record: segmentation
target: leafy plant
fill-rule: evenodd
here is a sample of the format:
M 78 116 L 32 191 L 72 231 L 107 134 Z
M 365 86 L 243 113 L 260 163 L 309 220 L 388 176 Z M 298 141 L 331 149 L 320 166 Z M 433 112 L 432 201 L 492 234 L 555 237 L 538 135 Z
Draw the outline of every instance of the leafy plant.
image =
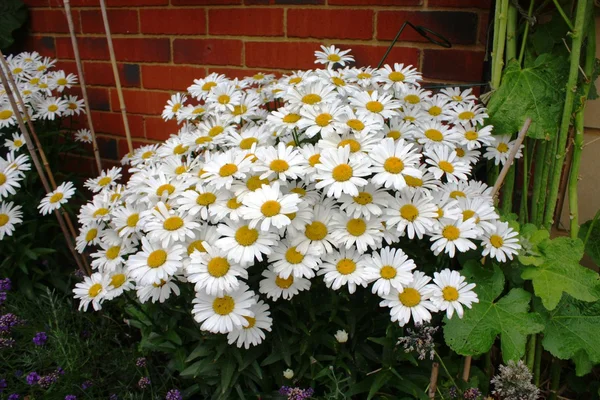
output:
M 3 0 L 0 4 L 0 49 L 4 49 L 10 46 L 14 41 L 12 33 L 26 22 L 27 18 L 27 10 L 25 5 L 22 0 Z

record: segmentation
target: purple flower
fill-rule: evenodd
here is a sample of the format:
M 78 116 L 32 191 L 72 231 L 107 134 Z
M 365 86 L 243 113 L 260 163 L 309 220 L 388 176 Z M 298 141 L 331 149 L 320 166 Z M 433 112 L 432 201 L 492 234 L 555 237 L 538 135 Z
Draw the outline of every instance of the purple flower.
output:
M 314 390 L 312 388 L 304 389 L 296 387 L 295 388 L 284 386 L 280 388 L 279 393 L 286 396 L 288 400 L 302 400 L 310 398 L 314 394 Z
M 42 388 L 47 389 L 54 383 L 59 380 L 59 375 L 58 371 L 55 371 L 47 375 L 41 377 L 38 383 Z
M 152 383 L 148 377 L 142 377 L 138 382 L 138 386 L 140 389 L 144 389 Z
M 6 380 L 4 379 L 0 379 L 0 392 L 2 392 L 7 386 Z
M 477 388 L 469 388 L 464 392 L 463 397 L 466 400 L 475 400 L 479 398 L 482 394 L 480 390 Z
M 20 320 L 15 314 L 11 313 L 7 313 L 0 316 L 0 334 L 10 332 L 11 328 L 23 322 Z
M 46 333 L 44 332 L 38 332 L 34 337 L 32 340 L 35 345 L 38 346 L 42 346 L 46 343 L 48 338 Z
M 92 381 L 88 380 L 87 380 L 82 383 L 81 388 L 84 390 L 86 390 L 93 385 Z
M 1 305 L 6 301 L 7 297 L 7 293 L 5 292 L 0 292 L 0 305 Z
M 0 349 L 5 348 L 10 348 L 14 346 L 16 342 L 15 341 L 14 339 L 10 338 L 0 338 Z
M 0 279 L 0 291 L 4 291 L 4 292 L 12 290 L 11 289 L 11 280 L 8 278 L 4 278 L 6 279 Z
M 18 400 L 20 399 L 20 395 L 16 393 L 14 393 L 10 395 L 9 396 L 7 400 Z
M 142 368 L 146 367 L 146 361 L 147 361 L 145 357 L 139 357 L 138 359 L 137 357 L 136 363 L 135 363 L 137 367 Z
M 183 398 L 179 390 L 175 389 L 171 389 L 166 395 L 165 400 L 182 400 Z
M 33 385 L 37 383 L 40 379 L 40 375 L 36 373 L 38 372 L 32 371 L 34 372 L 31 372 L 27 375 L 26 380 L 29 385 Z
M 64 399 L 65 400 L 77 400 L 77 397 L 74 395 L 66 395 Z

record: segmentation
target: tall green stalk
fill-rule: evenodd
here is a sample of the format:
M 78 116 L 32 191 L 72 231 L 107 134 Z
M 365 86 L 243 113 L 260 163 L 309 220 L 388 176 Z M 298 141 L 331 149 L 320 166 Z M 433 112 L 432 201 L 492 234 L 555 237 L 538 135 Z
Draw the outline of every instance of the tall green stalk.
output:
M 506 37 L 508 17 L 508 12 L 510 0 L 499 0 L 496 2 L 501 3 L 500 8 L 500 14 L 496 16 L 495 20 L 498 27 L 497 32 L 495 29 L 495 36 L 493 53 L 492 76 L 491 85 L 493 89 L 497 89 L 501 83 L 502 71 L 504 63 L 504 53 L 506 42 Z
M 579 71 L 580 58 L 583 39 L 585 35 L 584 28 L 588 13 L 587 12 L 592 0 L 578 0 L 577 6 L 574 30 L 571 33 L 572 39 L 569 74 L 566 86 L 566 91 L 565 102 L 560 126 L 558 134 L 557 153 L 550 177 L 550 184 L 543 224 L 548 230 L 551 228 L 555 211 L 562 169 L 565 157 L 569 126 L 571 121 L 574 103 L 575 92 L 577 88 L 577 79 Z
M 584 72 L 587 78 L 583 85 L 582 95 L 580 99 L 575 117 L 574 129 L 575 129 L 573 156 L 570 173 L 568 190 L 569 196 L 570 222 L 570 233 L 572 238 L 577 238 L 579 231 L 578 194 L 577 190 L 578 182 L 578 176 L 581 162 L 584 140 L 584 116 L 585 106 L 591 83 L 595 60 L 596 47 L 595 24 L 594 18 L 590 19 L 588 35 L 585 57 Z
M 528 19 L 525 26 L 521 44 L 521 46 L 518 59 L 519 64 L 523 65 L 522 64 L 526 46 L 528 35 L 530 28 L 530 23 Z M 528 18 L 531 18 L 532 16 L 535 0 L 530 0 L 530 5 L 528 11 Z
M 529 138 L 526 142 L 525 152 L 524 150 L 523 155 L 523 180 L 521 192 L 520 208 L 519 213 L 519 222 L 524 225 L 529 219 L 528 199 L 529 187 L 529 177 L 531 165 L 531 161 L 534 148 L 534 142 Z
M 533 191 L 531 204 L 531 222 L 538 225 L 542 222 L 538 220 L 537 216 L 541 213 L 543 214 L 542 191 L 545 190 L 545 184 L 544 173 L 548 168 L 546 161 L 546 154 L 550 151 L 551 143 L 545 140 L 538 143 L 535 150 L 535 170 L 533 186 Z

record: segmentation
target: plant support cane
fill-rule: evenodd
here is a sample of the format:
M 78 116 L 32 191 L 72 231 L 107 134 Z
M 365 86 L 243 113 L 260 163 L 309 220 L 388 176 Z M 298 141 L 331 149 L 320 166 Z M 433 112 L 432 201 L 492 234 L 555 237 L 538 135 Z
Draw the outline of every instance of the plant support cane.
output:
M 93 149 L 95 160 L 100 175 L 102 171 L 102 167 L 100 155 L 90 109 L 89 102 L 82 63 L 75 34 L 70 5 L 70 0 L 64 0 L 64 6 L 71 40 L 78 73 L 87 120 L 88 127 L 91 133 Z
M 112 67 L 119 101 L 120 109 L 122 117 L 126 136 L 129 154 L 133 154 L 133 147 L 130 129 L 127 118 L 126 110 L 119 74 L 110 30 L 106 8 L 105 0 L 100 0 L 101 11 L 105 29 L 109 53 Z

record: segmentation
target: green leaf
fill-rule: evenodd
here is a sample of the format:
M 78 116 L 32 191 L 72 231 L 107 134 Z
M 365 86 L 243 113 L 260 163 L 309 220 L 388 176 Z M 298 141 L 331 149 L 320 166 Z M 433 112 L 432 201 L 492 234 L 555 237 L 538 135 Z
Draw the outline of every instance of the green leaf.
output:
M 473 304 L 472 310 L 466 310 L 463 319 L 455 317 L 449 320 L 445 317 L 444 336 L 447 344 L 457 353 L 463 355 L 478 355 L 489 351 L 498 335 L 500 335 L 502 354 L 504 361 L 520 359 L 525 353 L 527 335 L 541 332 L 544 327 L 538 314 L 529 312 L 529 304 L 532 296 L 525 290 L 518 288 L 513 289 L 504 297 L 497 299 L 503 291 L 505 280 L 502 272 L 495 264 L 492 270 L 486 269 L 474 261 L 466 264 L 462 272 L 469 282 L 478 284 L 474 290 L 478 294 L 479 303 Z
M 560 237 L 552 240 L 548 239 L 540 243 L 538 247 L 544 259 L 542 265 L 525 267 L 521 275 L 523 279 L 532 280 L 535 294 L 540 297 L 545 308 L 552 311 L 558 304 L 564 291 L 577 299 L 585 301 L 596 301 L 600 296 L 600 290 L 598 274 L 580 265 L 579 261 L 583 256 L 583 244 L 582 240 Z
M 22 26 L 27 19 L 27 10 L 22 0 L 2 0 L 0 3 L 0 49 L 4 49 L 10 46 L 13 42 L 12 32 Z
M 578 301 L 570 296 L 565 296 L 553 311 L 542 313 L 546 326 L 542 343 L 544 348 L 557 358 L 564 359 L 569 359 L 573 358 L 576 363 L 578 375 L 586 371 L 591 363 L 596 364 L 600 363 L 600 336 L 597 331 L 600 324 L 600 302 L 591 303 Z M 587 359 L 580 352 L 586 352 Z
M 554 137 L 558 129 L 564 98 L 564 82 L 562 82 L 565 67 L 560 65 L 554 58 L 561 58 L 564 65 L 568 66 L 568 61 L 562 57 L 554 57 L 548 53 L 537 58 L 533 66 L 522 69 L 517 60 L 512 60 L 505 69 L 501 85 L 493 94 L 488 104 L 489 123 L 493 125 L 495 134 L 513 134 L 518 132 L 527 117 L 533 118 L 527 135 L 538 139 Z
M 221 370 L 221 384 L 222 394 L 229 390 L 233 375 L 237 365 L 232 359 L 228 359 L 224 364 Z
M 585 253 L 593 260 L 596 265 L 600 266 L 600 221 L 597 221 L 594 225 L 585 246 Z M 584 241 L 587 236 L 592 222 L 591 219 L 581 226 L 579 233 L 579 238 Z
M 376 395 L 377 391 L 383 387 L 390 377 L 388 371 L 383 371 L 378 373 L 375 379 L 370 388 L 368 395 L 367 400 L 371 399 Z
M 186 359 L 185 361 L 188 362 L 200 357 L 203 357 L 209 354 L 211 350 L 208 345 L 204 344 L 206 343 L 201 343 L 197 345 L 197 346 L 190 354 Z

